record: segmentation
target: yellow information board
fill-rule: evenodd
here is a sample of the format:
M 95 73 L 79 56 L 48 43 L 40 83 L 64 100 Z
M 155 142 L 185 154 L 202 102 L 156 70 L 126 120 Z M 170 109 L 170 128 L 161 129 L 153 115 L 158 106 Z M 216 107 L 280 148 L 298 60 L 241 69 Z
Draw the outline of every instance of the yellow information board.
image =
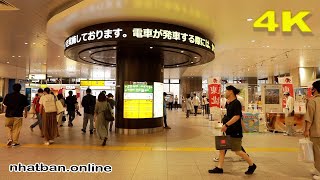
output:
M 80 82 L 80 86 L 105 86 L 105 81 L 101 80 L 81 80 Z
M 153 100 L 132 99 L 131 99 L 127 99 L 129 100 L 124 100 L 124 118 L 138 118 L 136 119 L 145 118 L 152 118 L 153 114 Z

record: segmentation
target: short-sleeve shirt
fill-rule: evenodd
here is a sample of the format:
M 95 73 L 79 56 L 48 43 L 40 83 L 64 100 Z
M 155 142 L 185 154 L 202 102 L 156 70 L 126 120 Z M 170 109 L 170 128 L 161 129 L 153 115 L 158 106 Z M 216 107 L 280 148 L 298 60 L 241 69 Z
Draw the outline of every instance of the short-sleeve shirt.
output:
M 235 100 L 231 102 L 226 104 L 227 114 L 228 121 L 227 122 L 229 121 L 235 116 L 239 115 L 240 117 L 241 118 L 229 127 L 227 129 L 226 134 L 231 136 L 232 137 L 239 138 L 243 137 L 242 130 L 241 120 L 242 114 L 242 108 L 241 104 L 239 100 L 235 99 Z
M 310 133 L 310 137 L 320 137 L 320 101 L 320 95 L 316 95 L 314 98 L 310 99 L 307 105 L 307 111 L 305 117 L 305 121 L 311 123 Z
M 24 108 L 28 106 L 29 104 L 29 103 L 26 96 L 16 92 L 8 94 L 7 94 L 5 98 L 3 103 L 7 108 L 6 107 L 6 112 L 5 116 L 8 117 L 23 117 L 23 114 Z

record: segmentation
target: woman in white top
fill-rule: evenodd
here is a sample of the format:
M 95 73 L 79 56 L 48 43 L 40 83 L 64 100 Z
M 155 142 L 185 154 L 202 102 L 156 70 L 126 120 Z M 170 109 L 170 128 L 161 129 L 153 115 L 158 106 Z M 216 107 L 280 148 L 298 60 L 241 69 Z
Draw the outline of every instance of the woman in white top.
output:
M 56 98 L 54 95 L 50 94 L 50 90 L 49 88 L 45 88 L 44 91 L 44 95 L 41 97 L 39 102 L 40 106 L 40 112 L 42 116 L 42 131 L 44 136 L 45 142 L 44 144 L 47 145 L 51 145 L 49 144 L 54 143 L 54 139 L 59 136 L 57 122 L 57 117 Z

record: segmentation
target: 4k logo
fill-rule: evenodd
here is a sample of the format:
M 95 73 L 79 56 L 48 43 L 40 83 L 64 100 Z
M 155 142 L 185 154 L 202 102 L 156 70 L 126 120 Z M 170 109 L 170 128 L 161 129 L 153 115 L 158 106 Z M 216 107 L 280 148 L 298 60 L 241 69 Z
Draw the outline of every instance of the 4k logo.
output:
M 307 25 L 304 19 L 306 17 L 310 14 L 310 11 L 301 11 L 296 14 L 293 17 L 292 12 L 288 11 L 283 11 L 282 14 L 282 31 L 285 32 L 291 32 L 294 25 L 297 25 L 301 32 L 312 32 L 311 28 Z M 267 11 L 260 17 L 254 22 L 253 27 L 256 28 L 265 28 L 270 32 L 275 32 L 278 27 L 279 29 L 279 25 L 276 21 L 276 12 L 274 11 Z

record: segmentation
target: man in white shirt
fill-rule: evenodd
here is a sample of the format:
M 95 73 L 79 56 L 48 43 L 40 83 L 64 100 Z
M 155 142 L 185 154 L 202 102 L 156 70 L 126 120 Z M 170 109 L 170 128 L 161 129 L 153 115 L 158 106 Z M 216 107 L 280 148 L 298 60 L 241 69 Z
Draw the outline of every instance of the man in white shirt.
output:
M 197 115 L 198 106 L 200 105 L 200 100 L 196 95 L 195 93 L 192 101 L 194 106 L 195 114 L 196 117 Z
M 294 123 L 294 102 L 293 97 L 291 97 L 289 92 L 286 92 L 283 94 L 286 99 L 286 106 L 285 108 L 287 109 L 288 115 L 285 120 L 285 124 L 287 129 L 286 133 L 284 135 L 290 136 L 293 135 L 293 131 L 292 127 Z

